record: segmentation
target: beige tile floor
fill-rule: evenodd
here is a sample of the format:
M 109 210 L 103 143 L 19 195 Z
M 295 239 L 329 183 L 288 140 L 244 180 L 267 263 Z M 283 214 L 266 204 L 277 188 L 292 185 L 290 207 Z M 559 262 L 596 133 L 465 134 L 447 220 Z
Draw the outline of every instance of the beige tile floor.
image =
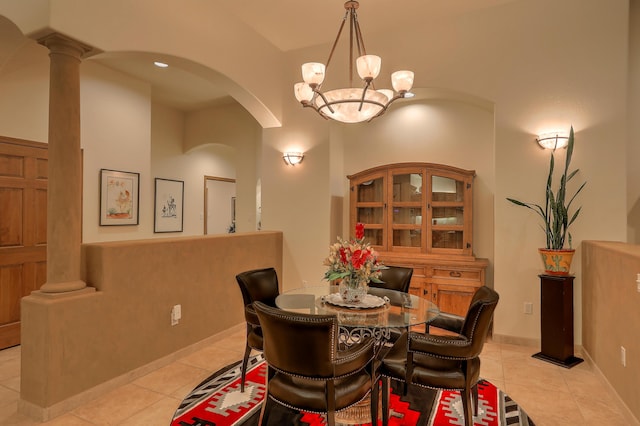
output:
M 224 338 L 217 342 L 104 395 L 46 423 L 38 423 L 16 412 L 20 388 L 20 346 L 0 351 L 0 425 L 33 425 L 40 424 L 64 426 L 103 425 L 126 425 L 163 426 L 168 425 L 174 411 L 184 396 L 200 382 L 218 369 L 241 358 L 244 345 L 244 330 Z M 601 378 L 586 361 L 569 370 L 530 357 L 537 352 L 536 348 L 488 342 L 482 354 L 482 376 L 510 395 L 529 415 L 537 426 L 614 426 L 639 424 L 636 420 L 624 416 L 624 410 Z

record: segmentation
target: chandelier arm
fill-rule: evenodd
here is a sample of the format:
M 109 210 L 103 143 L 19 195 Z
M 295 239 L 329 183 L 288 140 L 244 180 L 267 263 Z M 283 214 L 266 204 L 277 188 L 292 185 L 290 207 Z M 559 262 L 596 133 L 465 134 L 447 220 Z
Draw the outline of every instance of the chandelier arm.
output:
M 330 119 L 329 118 L 329 117 L 320 111 L 317 106 L 309 104 L 305 105 L 303 104 L 304 107 L 310 107 L 322 117 L 326 120 Z
M 365 101 L 365 98 L 366 92 L 370 85 L 371 81 L 372 80 L 366 80 L 366 83 L 364 88 L 363 89 L 359 107 L 358 108 L 359 113 L 361 111 Z
M 385 106 L 375 115 L 366 121 L 369 122 L 370 122 L 374 119 L 382 115 L 386 112 L 388 105 L 389 107 L 390 102 Z
M 328 107 L 332 105 L 344 103 L 359 103 L 363 102 L 363 103 L 376 105 L 384 109 L 386 105 L 380 102 L 378 102 L 374 100 L 368 99 L 364 99 L 364 102 L 359 99 L 344 99 L 342 100 L 338 100 L 326 103 L 323 107 L 326 105 Z
M 325 66 L 325 71 L 328 69 L 333 55 L 338 42 L 340 38 L 346 21 L 349 14 L 349 13 L 348 9 L 344 16 L 338 31 L 336 38 L 334 42 L 328 58 L 327 62 Z
M 335 112 L 331 106 L 332 103 L 329 102 L 323 93 L 322 93 L 318 91 L 316 93 L 322 98 L 325 104 L 333 115 Z

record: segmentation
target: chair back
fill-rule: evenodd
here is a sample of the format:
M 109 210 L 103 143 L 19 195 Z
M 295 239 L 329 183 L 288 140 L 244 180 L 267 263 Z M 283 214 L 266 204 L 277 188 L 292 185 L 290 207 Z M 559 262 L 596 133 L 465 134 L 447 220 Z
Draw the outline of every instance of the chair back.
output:
M 387 266 L 387 269 L 382 269 L 380 279 L 384 283 L 377 283 L 371 282 L 369 286 L 389 289 L 404 292 L 408 292 L 413 272 L 413 268 L 394 266 Z
M 495 309 L 499 299 L 499 294 L 487 286 L 482 286 L 474 294 L 464 321 L 460 334 L 468 338 L 471 343 L 470 353 L 475 353 L 475 356 L 479 356 L 489 331 Z
M 271 267 L 269 268 L 257 269 L 243 272 L 235 276 L 241 291 L 245 306 L 250 304 L 255 301 L 261 301 L 271 306 L 275 306 L 275 299 L 279 294 L 278 277 L 275 269 Z
M 279 371 L 292 375 L 319 378 L 328 378 L 334 375 L 333 363 L 336 358 L 338 327 L 336 315 L 315 315 L 289 312 L 268 306 L 261 302 L 254 302 L 253 306 L 258 316 L 263 331 L 263 353 L 269 366 Z

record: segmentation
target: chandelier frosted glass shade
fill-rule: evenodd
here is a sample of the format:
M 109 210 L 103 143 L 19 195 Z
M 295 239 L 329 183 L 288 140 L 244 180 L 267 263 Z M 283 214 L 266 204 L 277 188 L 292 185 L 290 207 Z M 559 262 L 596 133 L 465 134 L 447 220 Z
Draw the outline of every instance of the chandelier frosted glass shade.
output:
M 363 99 L 363 88 L 345 88 L 332 90 L 324 93 L 324 97 L 318 96 L 315 100 L 315 105 L 319 112 L 329 118 L 345 123 L 356 123 L 370 120 L 382 112 L 390 100 L 385 94 L 370 89 L 366 91 Z
M 380 57 L 375 55 L 364 55 L 359 57 L 358 57 L 356 62 L 358 74 L 359 74 L 360 78 L 366 81 L 369 79 L 375 79 L 379 75 L 382 61 Z
M 392 86 L 396 92 L 403 93 L 410 91 L 413 85 L 414 75 L 412 71 L 403 70 L 394 72 L 391 77 L 392 81 Z
M 310 85 L 320 85 L 324 81 L 325 73 L 325 65 L 321 63 L 306 63 L 302 65 L 302 73 L 304 82 Z
M 407 98 L 413 96 L 410 92 L 413 85 L 414 73 L 410 71 L 397 71 L 392 74 L 392 86 L 394 90 L 388 89 L 375 89 L 373 82 L 381 72 L 382 59 L 377 55 L 367 55 L 356 12 L 359 6 L 358 1 L 350 0 L 344 3 L 346 11 L 328 59 L 326 65 L 318 62 L 310 62 L 302 65 L 303 82 L 295 83 L 294 88 L 294 93 L 297 100 L 305 107 L 311 107 L 323 117 L 346 123 L 356 123 L 370 120 L 383 114 L 391 103 L 400 98 Z M 322 87 L 330 62 L 346 21 L 349 22 L 350 33 L 349 54 L 349 79 L 351 87 L 334 89 L 324 92 Z M 358 75 L 363 82 L 363 88 L 352 87 L 352 75 L 354 46 L 360 56 L 356 59 L 355 63 Z

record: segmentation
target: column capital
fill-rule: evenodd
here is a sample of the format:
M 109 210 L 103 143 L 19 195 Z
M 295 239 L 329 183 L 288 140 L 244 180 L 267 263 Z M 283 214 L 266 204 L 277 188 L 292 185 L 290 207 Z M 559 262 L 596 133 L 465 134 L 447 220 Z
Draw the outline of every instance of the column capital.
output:
M 65 54 L 77 59 L 81 59 L 94 54 L 97 53 L 96 49 L 65 35 L 58 33 L 51 33 L 37 39 L 38 43 L 43 45 L 49 49 L 53 53 Z

